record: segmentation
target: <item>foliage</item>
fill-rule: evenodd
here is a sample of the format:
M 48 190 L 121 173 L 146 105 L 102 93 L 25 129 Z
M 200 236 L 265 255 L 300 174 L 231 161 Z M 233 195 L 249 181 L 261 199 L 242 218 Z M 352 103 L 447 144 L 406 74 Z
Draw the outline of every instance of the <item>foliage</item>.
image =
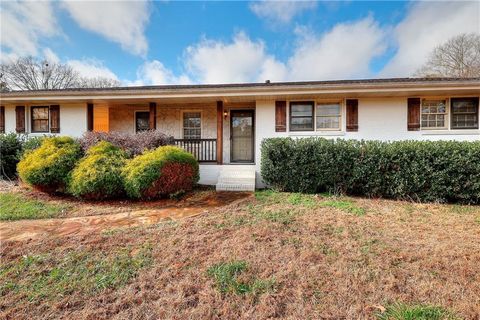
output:
M 53 192 L 64 189 L 68 182 L 70 172 L 74 167 L 77 161 L 81 156 L 81 149 L 79 144 L 69 137 L 50 137 L 43 140 L 40 147 L 32 151 L 25 153 L 17 167 L 20 178 L 25 182 L 40 190 L 47 192 Z
M 471 33 L 469 34 L 460 34 L 447 40 L 446 42 L 438 46 L 431 52 L 425 65 L 417 71 L 416 75 L 430 77 L 454 77 L 467 78 L 480 76 L 480 35 L 477 33 Z
M 87 132 L 81 137 L 79 141 L 84 151 L 101 141 L 106 141 L 122 149 L 127 152 L 129 156 L 133 156 L 138 155 L 147 150 L 155 149 L 161 146 L 170 145 L 174 143 L 173 137 L 164 134 L 157 130 L 150 130 L 137 133 L 115 132 Z
M 480 141 L 472 142 L 440 141 L 406 141 L 390 142 L 343 140 L 329 140 L 321 138 L 294 139 L 286 138 L 273 138 L 262 141 L 262 153 L 261 170 L 264 181 L 275 189 L 294 192 L 312 193 L 326 191 L 335 193 L 427 201 L 475 203 L 480 203 Z
M 190 191 L 198 181 L 199 177 L 199 168 L 196 160 L 193 155 L 177 147 L 169 146 L 164 146 L 151 151 L 147 151 L 140 155 L 128 161 L 122 172 L 124 178 L 126 194 L 133 198 L 137 198 L 150 199 L 175 193 L 179 191 Z
M 106 252 L 91 252 L 80 250 L 67 252 L 57 257 L 50 255 L 29 255 L 21 257 L 16 261 L 3 265 L 0 272 L 0 296 L 10 291 L 22 292 L 31 301 L 49 300 L 75 293 L 95 294 L 109 288 L 115 289 L 126 285 L 132 278 L 136 277 L 139 271 L 152 263 L 151 254 L 151 246 L 145 245 L 133 251 L 123 248 Z
M 69 205 L 59 204 L 52 204 L 42 201 L 30 199 L 15 193 L 0 193 L 0 220 L 10 220 L 33 219 L 51 218 L 56 217 L 63 212 L 69 209 Z
M 377 315 L 377 320 L 448 320 L 459 319 L 451 314 L 451 313 L 440 307 L 424 305 L 417 305 L 411 306 L 404 304 L 393 304 L 395 305 L 388 306 L 385 311 Z
M 121 171 L 127 158 L 125 152 L 110 143 L 105 141 L 102 141 L 87 150 L 86 155 L 77 164 L 72 172 L 69 184 L 68 191 L 75 196 L 96 200 L 117 197 L 123 194 L 123 180 L 121 175 Z
M 26 152 L 37 148 L 44 137 L 30 136 L 23 134 L 10 133 L 8 134 L 0 134 L 0 179 L 15 179 L 17 175 L 16 167 L 22 156 Z
M 272 290 L 275 285 L 275 281 L 272 279 L 265 280 L 259 279 L 239 280 L 239 276 L 243 273 L 248 270 L 248 264 L 244 261 L 230 261 L 232 262 L 219 263 L 212 266 L 207 270 L 207 274 L 214 279 L 218 289 L 222 294 L 233 293 L 240 295 L 250 293 L 257 295 Z
M 97 87 L 101 88 L 118 86 L 121 84 L 118 80 L 104 77 L 82 77 L 71 65 L 45 59 L 41 60 L 31 56 L 27 56 L 3 61 L 0 65 L 0 88 L 2 91 L 17 90 L 33 90 L 56 89 L 74 88 Z
M 15 133 L 11 133 L 7 134 L 1 134 L 0 137 L 0 177 L 3 179 L 14 179 L 16 176 L 16 166 L 19 160 L 19 156 L 21 152 L 22 148 L 22 142 Z

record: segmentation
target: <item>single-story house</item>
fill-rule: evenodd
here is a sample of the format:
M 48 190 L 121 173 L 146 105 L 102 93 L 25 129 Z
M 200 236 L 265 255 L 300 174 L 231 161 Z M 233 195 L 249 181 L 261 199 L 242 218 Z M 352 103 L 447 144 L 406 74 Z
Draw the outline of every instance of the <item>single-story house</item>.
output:
M 27 133 L 31 135 L 57 134 L 79 137 L 87 130 L 132 132 L 150 129 L 156 129 L 174 137 L 178 145 L 193 153 L 200 162 L 200 183 L 216 185 L 218 189 L 236 190 L 249 189 L 262 185 L 260 174 L 260 146 L 263 139 L 271 137 L 319 137 L 353 139 L 398 140 L 456 140 L 471 141 L 480 139 L 479 114 L 480 78 L 459 79 L 455 78 L 395 78 L 389 79 L 295 82 L 277 82 L 206 85 L 172 85 L 110 88 L 25 91 L 3 92 L 0 97 L 0 132 Z

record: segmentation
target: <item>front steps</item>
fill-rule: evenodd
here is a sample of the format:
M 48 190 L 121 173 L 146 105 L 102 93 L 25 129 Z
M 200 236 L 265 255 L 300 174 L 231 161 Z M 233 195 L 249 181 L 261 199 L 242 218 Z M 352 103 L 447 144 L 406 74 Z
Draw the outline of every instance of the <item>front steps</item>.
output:
M 216 191 L 255 191 L 255 165 L 223 165 L 220 170 L 218 181 L 216 185 Z

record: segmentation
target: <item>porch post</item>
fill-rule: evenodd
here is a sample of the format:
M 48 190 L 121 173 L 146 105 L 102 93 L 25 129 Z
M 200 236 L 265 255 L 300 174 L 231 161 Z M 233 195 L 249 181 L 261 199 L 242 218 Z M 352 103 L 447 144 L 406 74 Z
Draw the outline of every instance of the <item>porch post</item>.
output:
M 217 164 L 221 165 L 222 163 L 223 165 L 223 101 L 217 101 L 217 135 L 216 152 Z
M 151 130 L 155 130 L 156 128 L 156 104 L 155 102 L 151 102 L 149 105 L 149 129 Z
M 87 106 L 87 131 L 93 131 L 94 127 L 94 104 L 92 103 L 88 103 Z

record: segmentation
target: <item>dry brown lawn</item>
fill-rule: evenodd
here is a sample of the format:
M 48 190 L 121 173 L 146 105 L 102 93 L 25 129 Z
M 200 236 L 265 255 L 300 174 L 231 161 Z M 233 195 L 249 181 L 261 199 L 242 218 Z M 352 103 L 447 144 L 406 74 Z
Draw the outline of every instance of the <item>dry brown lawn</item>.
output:
M 398 201 L 289 194 L 264 191 L 253 196 L 197 217 L 142 227 L 119 229 L 79 236 L 2 243 L 0 274 L 0 318 L 7 319 L 323 319 L 373 319 L 391 304 L 436 306 L 449 311 L 455 318 L 480 319 L 480 207 L 411 203 Z

